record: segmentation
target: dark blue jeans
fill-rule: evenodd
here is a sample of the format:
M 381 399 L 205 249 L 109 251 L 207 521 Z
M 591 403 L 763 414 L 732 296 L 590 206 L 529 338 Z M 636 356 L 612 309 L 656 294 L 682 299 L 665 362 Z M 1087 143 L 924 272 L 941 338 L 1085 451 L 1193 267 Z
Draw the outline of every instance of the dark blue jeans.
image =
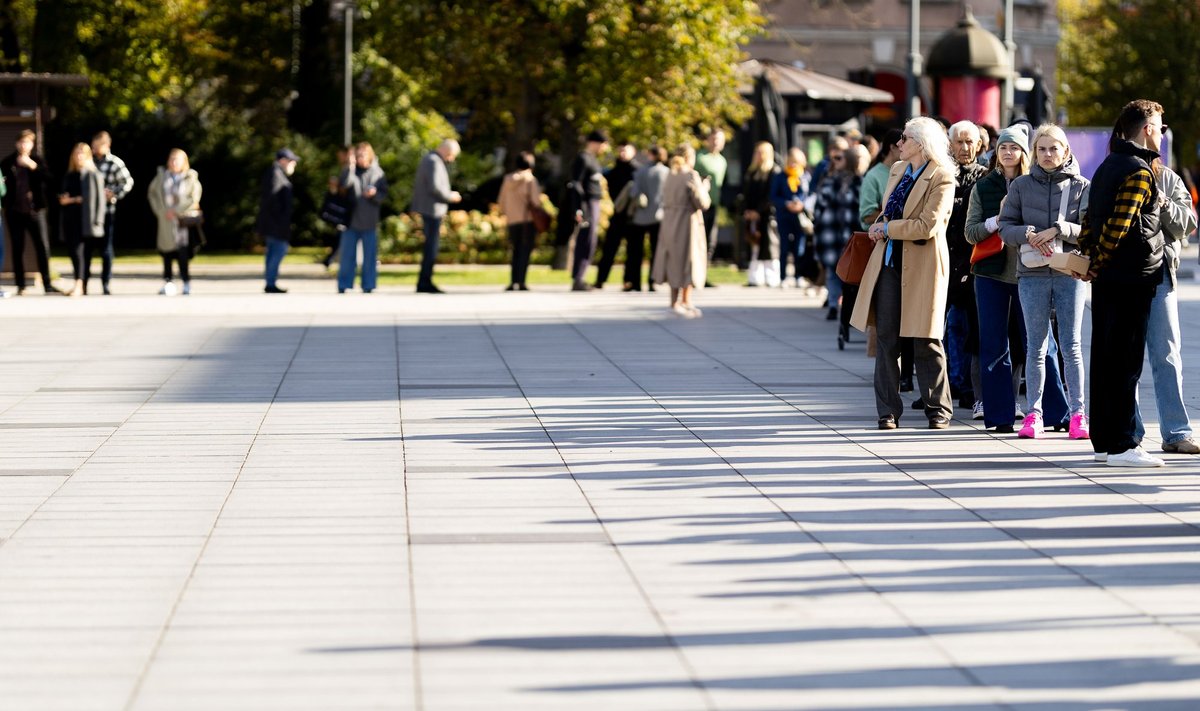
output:
M 113 263 L 115 255 L 114 248 L 115 216 L 115 212 L 110 211 L 106 213 L 104 229 L 103 247 L 101 251 L 102 269 L 101 279 L 104 286 L 108 286 L 112 276 Z
M 440 237 L 440 230 L 443 218 L 426 215 L 422 215 L 422 223 L 425 240 L 417 288 L 429 288 L 433 286 L 432 277 L 439 249 Z
M 265 282 L 268 287 L 274 287 L 278 278 L 279 270 L 283 260 L 289 250 L 289 243 L 285 240 L 269 236 L 266 239 L 265 264 Z

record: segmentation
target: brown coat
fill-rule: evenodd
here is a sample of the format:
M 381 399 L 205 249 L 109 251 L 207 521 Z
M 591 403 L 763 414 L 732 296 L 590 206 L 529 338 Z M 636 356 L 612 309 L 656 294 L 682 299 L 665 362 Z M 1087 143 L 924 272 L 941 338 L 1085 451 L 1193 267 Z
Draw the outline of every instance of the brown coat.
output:
M 531 208 L 536 205 L 540 205 L 541 193 L 538 182 L 530 170 L 520 170 L 509 174 L 504 177 L 497 201 L 501 212 L 506 218 L 507 224 L 512 225 L 529 222 L 533 220 Z
M 900 336 L 939 339 L 943 338 L 949 271 L 949 258 L 946 232 L 953 205 L 955 185 L 955 175 L 952 169 L 938 166 L 931 162 L 916 181 L 906 200 L 902 218 L 891 221 L 888 226 L 889 239 L 895 240 L 902 246 L 901 305 Z M 863 331 L 875 324 L 873 293 L 883 262 L 886 240 L 881 240 L 875 244 L 865 271 L 851 320 L 852 326 Z M 886 205 L 890 195 L 904 174 L 907 163 L 901 161 L 892 166 L 882 204 Z M 913 242 L 921 239 L 930 240 L 921 246 Z
M 706 280 L 707 270 L 707 234 L 704 228 L 703 211 L 710 207 L 710 195 L 698 172 L 686 169 L 668 176 L 663 188 L 663 214 L 651 278 L 653 283 L 666 283 L 673 288 L 695 287 L 702 288 Z

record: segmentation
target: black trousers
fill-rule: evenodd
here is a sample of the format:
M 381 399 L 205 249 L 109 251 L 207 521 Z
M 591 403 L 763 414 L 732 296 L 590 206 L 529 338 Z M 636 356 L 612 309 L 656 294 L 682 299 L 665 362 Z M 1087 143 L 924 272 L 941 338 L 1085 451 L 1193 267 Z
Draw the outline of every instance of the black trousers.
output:
M 624 214 L 615 215 L 610 219 L 609 226 L 605 235 L 595 283 L 597 286 L 601 286 L 607 282 L 613 266 L 622 241 L 626 239 L 630 225 L 628 217 Z
M 650 265 L 650 273 L 653 273 L 654 260 L 659 237 L 660 223 L 655 222 L 649 225 L 630 225 L 628 229 L 627 252 L 624 281 L 636 291 L 642 291 L 641 267 L 645 257 L 645 241 L 649 238 L 650 249 L 649 253 Z
M 573 283 L 578 284 L 583 284 L 585 279 L 597 246 L 598 223 L 600 215 L 600 199 L 590 199 L 583 204 L 583 218 L 588 226 L 579 228 L 576 238 L 572 271 Z
M 899 394 L 900 366 L 900 328 L 902 305 L 901 278 L 898 268 L 884 266 L 881 270 L 872 295 L 877 337 L 877 354 L 875 363 L 874 382 L 878 417 L 892 415 L 898 421 L 905 410 Z M 939 416 L 952 417 L 952 404 L 948 381 L 945 355 L 940 339 L 912 338 L 916 379 L 927 417 Z
M 1118 454 L 1141 444 L 1135 437 L 1136 395 L 1142 371 L 1147 327 L 1152 303 L 1158 284 L 1120 284 L 1092 282 L 1092 334 L 1090 364 L 1090 435 L 1094 451 L 1098 453 Z
M 52 287 L 49 270 L 49 246 L 44 228 L 44 215 L 36 213 L 27 214 L 14 211 L 7 212 L 8 225 L 11 238 L 14 279 L 18 290 L 26 288 L 24 265 L 25 235 L 29 235 L 35 251 L 38 270 L 41 275 L 43 287 L 48 288 Z
M 708 209 L 703 211 L 703 216 L 705 232 L 708 238 L 708 256 L 709 264 L 712 264 L 716 249 L 718 245 L 718 238 L 719 232 L 717 224 L 718 207 L 715 201 Z
M 83 281 L 85 290 L 91 275 L 91 265 L 94 257 L 98 252 L 102 255 L 106 254 L 106 238 L 94 238 L 82 237 L 71 245 L 71 255 L 74 274 L 74 279 Z M 111 259 L 105 263 L 111 276 Z M 102 278 L 103 283 L 107 285 L 109 280 Z
M 524 285 L 536 236 L 536 232 L 533 222 L 514 223 L 508 226 L 509 236 L 513 246 L 511 274 L 511 285 Z
M 179 265 L 179 271 L 181 279 L 185 282 L 190 281 L 189 274 L 189 263 L 190 253 L 188 247 L 184 247 L 170 252 L 160 252 L 163 262 L 163 277 L 164 281 L 173 281 L 173 263 L 177 261 Z

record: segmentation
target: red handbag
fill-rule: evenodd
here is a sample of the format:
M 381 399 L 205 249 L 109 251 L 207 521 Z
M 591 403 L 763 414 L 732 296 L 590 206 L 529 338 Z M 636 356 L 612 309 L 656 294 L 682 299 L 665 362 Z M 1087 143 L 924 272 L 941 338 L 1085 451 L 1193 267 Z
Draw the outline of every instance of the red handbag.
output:
M 976 264 L 981 261 L 997 254 L 1003 251 L 1004 245 L 998 233 L 993 233 L 981 242 L 974 245 L 970 259 L 970 264 Z
M 868 232 L 854 231 L 836 265 L 836 274 L 843 283 L 851 285 L 857 285 L 861 283 L 867 264 L 873 250 L 874 246 Z

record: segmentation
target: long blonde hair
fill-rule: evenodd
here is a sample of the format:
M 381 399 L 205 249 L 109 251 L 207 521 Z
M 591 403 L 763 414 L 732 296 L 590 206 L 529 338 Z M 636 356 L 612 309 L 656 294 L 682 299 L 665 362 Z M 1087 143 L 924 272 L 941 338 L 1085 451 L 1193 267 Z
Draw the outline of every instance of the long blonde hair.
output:
M 769 173 L 773 171 L 775 167 L 774 147 L 770 142 L 762 141 L 755 145 L 754 150 L 748 172 L 752 174 L 757 173 Z
M 694 166 L 695 158 L 695 149 L 689 144 L 682 144 L 675 152 L 670 161 L 670 169 L 672 174 L 682 172 Z
M 67 172 L 81 172 L 88 167 L 94 167 L 93 158 L 93 154 L 90 145 L 80 142 L 75 145 L 72 150 L 69 158 Z M 82 159 L 77 158 L 82 152 Z

